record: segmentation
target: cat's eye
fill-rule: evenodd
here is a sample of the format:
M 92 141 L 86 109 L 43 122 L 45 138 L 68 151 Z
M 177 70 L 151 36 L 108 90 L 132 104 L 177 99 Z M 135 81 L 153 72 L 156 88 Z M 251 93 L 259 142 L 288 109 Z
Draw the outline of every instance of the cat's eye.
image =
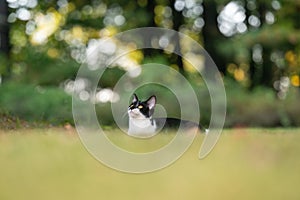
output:
M 141 109 L 144 107 L 141 105 L 139 105 L 138 108 Z
M 134 105 L 132 104 L 128 107 L 132 108 Z

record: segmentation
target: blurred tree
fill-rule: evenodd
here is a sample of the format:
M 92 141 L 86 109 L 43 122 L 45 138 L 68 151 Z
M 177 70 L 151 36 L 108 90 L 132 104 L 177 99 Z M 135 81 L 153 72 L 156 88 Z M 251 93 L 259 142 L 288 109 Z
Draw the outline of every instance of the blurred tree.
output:
M 169 28 L 185 33 L 202 43 L 219 68 L 224 74 L 232 77 L 245 86 L 253 88 L 262 84 L 269 87 L 273 87 L 275 82 L 286 76 L 296 85 L 299 78 L 297 69 L 299 56 L 299 0 L 291 1 L 274 0 L 270 1 L 264 0 L 238 0 L 234 1 L 226 0 L 213 0 L 209 1 L 193 0 L 176 0 L 171 2 L 166 0 L 156 0 L 152 1 L 142 0 L 129 2 L 124 0 L 103 1 L 97 0 L 55 0 L 43 1 L 29 0 L 24 3 L 16 1 L 8 3 L 11 8 L 9 19 L 11 26 L 11 38 L 13 63 L 11 74 L 19 79 L 37 83 L 57 85 L 67 79 L 74 76 L 78 67 L 83 60 L 83 55 L 93 39 L 98 39 L 109 36 L 121 31 L 137 27 L 154 26 Z M 165 59 L 170 65 L 175 64 L 183 74 L 187 69 L 181 58 L 173 55 L 166 55 Z M 175 48 L 182 50 L 178 38 L 173 38 L 176 44 Z M 55 79 L 47 78 L 47 74 L 52 75 L 56 73 L 61 73 Z M 145 50 L 143 56 L 147 59 L 153 51 Z M 34 58 L 36 54 L 40 55 L 38 60 Z M 159 57 L 161 52 L 154 54 Z M 44 73 L 44 76 L 37 75 Z
M 231 76 L 236 80 L 247 87 L 254 88 L 257 86 L 262 85 L 269 87 L 275 87 L 276 90 L 281 90 L 280 88 L 286 88 L 277 86 L 280 81 L 284 80 L 288 83 L 281 83 L 282 84 L 289 84 L 290 82 L 295 86 L 300 86 L 293 80 L 298 80 L 298 76 L 295 68 L 299 68 L 299 62 L 295 62 L 299 57 L 299 9 L 300 1 L 284 1 L 276 0 L 270 1 L 260 0 L 252 1 L 232 1 L 228 2 L 224 1 L 224 6 L 217 18 L 220 32 L 228 38 L 225 40 L 219 40 L 219 45 L 214 45 L 216 48 L 215 52 L 221 57 L 224 56 L 226 63 L 227 75 Z M 291 71 L 291 62 L 286 58 L 291 58 L 294 62 L 294 67 Z M 284 89 L 285 92 L 279 91 L 281 97 L 288 90 Z M 218 41 L 218 36 L 214 39 Z M 208 44 L 209 40 L 204 43 Z M 230 11 L 233 14 L 229 15 Z
M 184 18 L 181 12 L 176 10 L 174 7 L 174 3 L 169 1 L 161 0 L 154 0 L 152 1 L 145 1 L 146 7 L 146 11 L 150 16 L 146 27 L 160 27 L 172 29 L 176 31 L 180 31 L 180 27 L 184 24 Z M 171 54 L 168 59 L 171 65 L 175 64 L 181 74 L 185 75 L 184 65 L 182 59 L 182 57 L 175 54 Z M 181 54 L 181 47 L 179 35 L 175 34 L 175 35 L 167 39 L 174 44 L 175 49 L 173 50 Z M 158 57 L 165 51 L 163 50 L 144 49 L 143 51 L 145 57 Z
M 87 54 L 95 49 L 100 42 L 121 31 L 147 26 L 169 28 L 183 33 L 191 37 L 203 45 L 213 59 L 224 76 L 229 77 L 247 88 L 255 88 L 261 85 L 274 88 L 279 98 L 285 98 L 291 86 L 300 87 L 300 0 L 176 0 L 172 1 L 164 0 L 139 0 L 135 1 L 119 0 L 51 0 L 44 1 L 32 0 L 17 1 L 13 0 L 1 0 L 0 17 L 1 51 L 6 52 L 10 51 L 11 66 L 9 73 L 11 80 L 43 86 L 62 86 L 68 94 L 83 94 L 84 99 L 91 97 L 88 80 L 84 78 L 74 81 L 78 68 L 87 58 Z M 163 50 L 148 49 L 128 55 L 131 59 L 126 66 L 121 66 L 124 60 L 106 71 L 106 75 L 97 89 L 97 94 L 105 94 L 111 98 L 95 100 L 99 102 L 112 102 L 113 93 L 111 89 L 125 71 L 142 63 L 151 62 L 159 63 L 171 66 L 186 74 L 188 78 L 194 78 L 200 83 L 198 73 L 193 76 L 189 74 L 194 69 L 182 58 Z M 191 51 L 193 47 L 178 38 L 169 35 L 156 41 L 163 48 L 168 45 L 185 55 L 190 54 L 196 60 L 200 60 L 199 66 L 203 66 L 202 56 Z M 43 88 L 38 86 L 30 88 L 35 92 L 44 93 Z M 0 70 L 1 76 L 7 69 L 6 64 L 0 63 Z M 113 44 L 108 49 L 110 53 L 119 49 Z M 34 103 L 29 103 L 33 112 L 36 108 Z M 9 104 L 11 99 L 7 98 L 4 105 Z M 23 84 L 17 84 L 21 86 L 18 92 L 23 91 Z M 90 58 L 94 63 L 98 62 L 97 58 Z M 19 104 L 19 96 L 15 100 L 15 105 Z M 241 108 L 246 104 L 242 99 Z M 123 45 L 124 48 L 130 48 L 130 45 Z M 234 97 L 241 94 L 238 90 Z M 12 49 L 8 44 L 8 35 Z M 108 57 L 104 57 L 101 61 L 106 61 Z M 7 3 L 9 8 L 9 13 L 7 13 Z M 13 111 L 18 106 L 12 106 Z M 54 91 L 51 98 L 56 96 Z M 43 107 L 48 109 L 50 104 Z M 6 20 L 10 23 L 7 27 Z M 152 76 L 156 75 L 154 71 Z

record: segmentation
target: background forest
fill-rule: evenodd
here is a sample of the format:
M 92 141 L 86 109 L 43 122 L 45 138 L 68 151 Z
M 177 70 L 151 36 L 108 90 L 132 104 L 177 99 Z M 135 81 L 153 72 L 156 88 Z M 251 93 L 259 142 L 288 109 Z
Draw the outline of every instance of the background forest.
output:
M 300 108 L 298 104 L 300 80 L 300 0 L 207 0 L 177 0 L 173 1 L 161 0 L 139 0 L 135 1 L 115 0 L 48 0 L 44 1 L 30 0 L 0 0 L 0 81 L 0 126 L 22 126 L 25 121 L 30 123 L 43 122 L 56 125 L 69 123 L 73 124 L 71 104 L 74 91 L 86 97 L 85 80 L 81 80 L 83 87 L 75 89 L 80 84 L 74 81 L 79 68 L 95 42 L 127 30 L 142 27 L 162 27 L 182 32 L 200 43 L 213 59 L 222 75 L 227 95 L 227 108 L 226 127 L 262 126 L 269 127 L 300 125 Z M 165 64 L 179 71 L 197 87 L 203 83 L 201 77 L 181 57 L 161 51 L 143 50 L 130 54 L 130 62 L 137 66 L 151 62 Z M 99 95 L 97 110 L 105 125 L 114 125 L 110 110 L 110 105 L 113 101 L 113 88 L 119 78 L 126 72 L 127 68 L 121 64 L 109 69 L 99 84 Z M 202 119 L 207 126 L 210 116 L 210 102 L 205 91 L 200 90 L 199 95 Z M 183 51 L 187 47 L 179 42 L 174 46 Z M 9 123 L 17 120 L 17 125 Z

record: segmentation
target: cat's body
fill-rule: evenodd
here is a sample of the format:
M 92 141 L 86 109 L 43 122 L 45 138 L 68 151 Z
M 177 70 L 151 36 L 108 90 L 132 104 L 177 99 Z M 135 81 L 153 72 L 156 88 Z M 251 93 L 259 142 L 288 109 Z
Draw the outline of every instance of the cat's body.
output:
M 156 102 L 156 96 L 151 96 L 148 100 L 144 101 L 139 101 L 138 97 L 134 93 L 133 100 L 128 109 L 129 121 L 129 125 L 128 134 L 132 136 L 145 137 L 149 137 L 154 135 L 161 130 L 168 129 L 176 129 L 180 128 L 181 130 L 198 129 L 206 133 L 209 131 L 203 128 L 200 124 L 186 120 L 182 120 L 174 118 L 152 118 L 153 113 Z

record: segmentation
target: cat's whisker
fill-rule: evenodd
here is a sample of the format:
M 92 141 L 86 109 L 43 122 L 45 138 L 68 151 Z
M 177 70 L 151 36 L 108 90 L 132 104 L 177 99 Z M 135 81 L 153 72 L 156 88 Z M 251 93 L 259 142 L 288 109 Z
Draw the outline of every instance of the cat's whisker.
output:
M 122 118 L 125 118 L 128 114 L 126 110 L 122 116 Z

